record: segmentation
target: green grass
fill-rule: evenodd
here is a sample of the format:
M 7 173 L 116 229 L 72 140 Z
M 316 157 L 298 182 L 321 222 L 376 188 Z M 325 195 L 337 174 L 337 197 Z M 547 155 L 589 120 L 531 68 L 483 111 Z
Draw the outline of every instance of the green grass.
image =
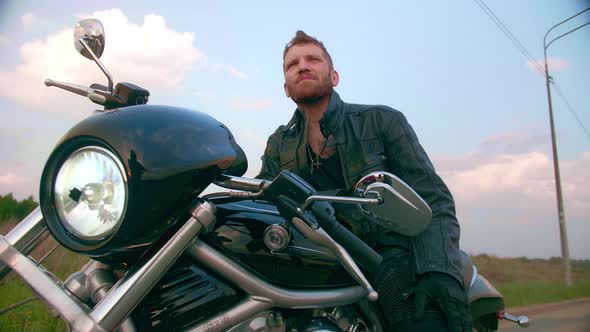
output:
M 8 312 L 0 316 L 0 331 L 66 331 L 66 324 L 60 319 L 53 318 L 46 305 L 42 301 L 38 300 L 26 304 L 14 310 Z M 0 299 L 0 307 L 4 308 L 12 304 L 31 297 L 33 294 L 29 287 L 24 284 L 20 279 L 12 277 L 0 286 L 0 290 L 2 295 Z
M 573 285 L 568 287 L 564 282 L 564 269 L 561 259 L 553 258 L 548 260 L 540 259 L 530 259 L 525 257 L 515 258 L 502 258 L 486 255 L 471 256 L 473 264 L 478 268 L 478 272 L 487 278 L 503 295 L 506 306 L 511 307 L 554 302 L 583 297 L 590 297 L 590 261 L 586 260 L 582 261 L 576 260 L 571 261 Z
M 51 312 L 43 301 L 37 300 L 23 305 L 0 316 L 0 331 L 67 331 L 66 325 L 62 319 L 53 317 Z M 68 251 L 59 246 L 43 263 L 46 268 L 59 278 L 63 280 L 76 271 L 88 261 L 86 257 L 78 255 Z M 4 280 L 0 281 L 0 310 L 20 301 L 33 297 L 34 295 L 30 288 L 12 271 Z M 32 257 L 38 260 L 47 252 L 56 245 L 56 241 L 49 237 L 31 253 Z M 0 233 L 4 234 L 16 224 L 15 220 L 0 223 Z
M 590 297 L 590 275 L 584 280 L 579 280 L 569 287 L 565 286 L 563 283 L 547 282 L 517 282 L 501 284 L 497 285 L 497 289 L 504 295 L 506 307 L 513 307 L 552 302 L 556 302 L 583 297 Z

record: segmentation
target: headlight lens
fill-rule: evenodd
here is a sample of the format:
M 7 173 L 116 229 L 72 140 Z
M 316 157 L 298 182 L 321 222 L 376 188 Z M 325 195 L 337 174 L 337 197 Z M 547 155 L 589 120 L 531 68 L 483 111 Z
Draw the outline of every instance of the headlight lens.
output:
M 109 235 L 117 228 L 125 213 L 127 198 L 126 176 L 122 164 L 116 156 L 104 148 L 93 146 L 88 146 L 75 151 L 62 165 L 57 175 L 54 188 L 54 196 L 57 213 L 64 226 L 77 237 L 84 240 L 92 240 L 101 239 Z

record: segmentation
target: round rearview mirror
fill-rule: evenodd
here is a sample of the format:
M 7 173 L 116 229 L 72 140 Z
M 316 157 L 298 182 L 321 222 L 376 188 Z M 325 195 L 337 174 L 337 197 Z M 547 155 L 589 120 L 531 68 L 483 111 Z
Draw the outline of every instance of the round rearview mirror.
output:
M 391 173 L 385 172 L 373 172 L 363 177 L 355 186 L 355 195 L 363 197 L 374 197 L 378 195 L 382 197 L 384 203 L 377 205 L 361 205 L 360 207 L 366 214 L 370 215 L 375 222 L 388 229 L 407 236 L 413 236 L 417 235 L 426 229 L 430 223 L 432 218 L 432 213 L 427 203 L 410 187 L 400 179 Z
M 86 19 L 77 23 L 77 24 L 74 30 L 74 44 L 76 49 L 80 54 L 89 59 L 94 60 L 92 56 L 80 40 L 83 40 L 96 57 L 100 58 L 104 50 L 105 44 L 105 35 L 102 23 L 96 19 Z

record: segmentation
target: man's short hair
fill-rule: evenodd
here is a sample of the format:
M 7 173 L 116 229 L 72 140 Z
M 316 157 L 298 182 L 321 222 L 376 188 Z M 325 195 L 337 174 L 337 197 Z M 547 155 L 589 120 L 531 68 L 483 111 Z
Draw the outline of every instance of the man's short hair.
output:
M 328 61 L 330 68 L 333 68 L 333 62 L 331 57 L 327 50 L 322 42 L 315 38 L 306 34 L 303 30 L 298 30 L 295 36 L 286 45 L 283 54 L 283 61 L 287 53 L 290 48 L 296 45 L 305 44 L 311 43 L 321 48 L 324 54 Z

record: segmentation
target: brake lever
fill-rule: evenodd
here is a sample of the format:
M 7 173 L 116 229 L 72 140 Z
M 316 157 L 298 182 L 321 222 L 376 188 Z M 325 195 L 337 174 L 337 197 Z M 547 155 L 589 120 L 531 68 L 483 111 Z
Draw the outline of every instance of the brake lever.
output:
M 375 192 L 375 198 L 350 197 L 342 196 L 315 195 L 309 196 L 301 206 L 299 209 L 301 211 L 305 211 L 313 202 L 318 201 L 325 201 L 333 203 L 359 204 L 365 204 L 378 205 L 383 203 L 383 197 L 379 193 Z
M 214 180 L 213 183 L 223 188 L 239 190 L 252 191 L 256 192 L 263 191 L 267 189 L 271 183 L 271 181 L 261 179 L 257 179 L 241 177 L 233 176 L 225 174 L 222 174 Z
M 83 96 L 88 97 L 92 101 L 100 105 L 105 105 L 107 98 L 103 95 L 97 92 L 98 90 L 75 84 L 68 83 L 64 82 L 55 81 L 50 79 L 46 79 L 44 83 L 48 87 L 57 87 L 70 92 Z
M 329 234 L 324 231 L 321 227 L 312 228 L 308 222 L 298 217 L 292 217 L 292 224 L 307 238 L 320 245 L 324 246 L 334 254 L 343 265 L 345 268 L 358 283 L 366 289 L 368 293 L 367 297 L 370 301 L 374 302 L 378 300 L 378 293 L 373 288 L 356 263 L 347 251 L 339 244 L 331 238 Z

